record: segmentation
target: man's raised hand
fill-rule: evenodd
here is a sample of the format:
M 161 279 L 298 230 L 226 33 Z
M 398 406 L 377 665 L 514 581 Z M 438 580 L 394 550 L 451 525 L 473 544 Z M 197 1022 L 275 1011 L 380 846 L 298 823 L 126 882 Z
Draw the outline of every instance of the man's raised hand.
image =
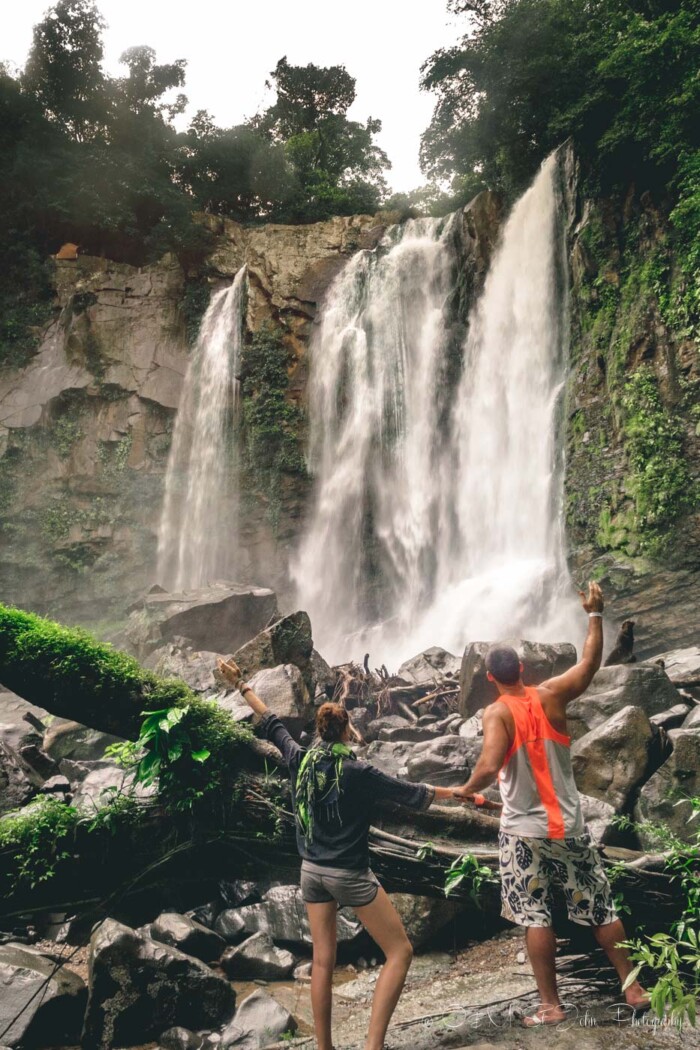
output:
M 587 596 L 584 591 L 579 591 L 579 595 L 581 599 L 583 608 L 587 613 L 596 612 L 602 612 L 604 608 L 604 601 L 602 591 L 598 583 L 590 580 L 588 594 Z

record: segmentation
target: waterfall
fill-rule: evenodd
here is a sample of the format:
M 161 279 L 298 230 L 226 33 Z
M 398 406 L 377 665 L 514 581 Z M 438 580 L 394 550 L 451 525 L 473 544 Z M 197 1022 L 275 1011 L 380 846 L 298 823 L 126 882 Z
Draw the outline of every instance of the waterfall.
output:
M 561 513 L 562 462 L 556 439 L 566 363 L 567 305 L 563 232 L 558 207 L 556 156 L 551 156 L 513 210 L 504 227 L 480 298 L 470 314 L 467 337 L 455 348 L 451 333 L 450 304 L 458 276 L 455 248 L 457 215 L 444 220 L 415 220 L 389 230 L 378 249 L 357 253 L 331 286 L 311 349 L 309 467 L 315 477 L 315 499 L 306 533 L 291 567 L 300 603 L 311 614 L 317 646 L 332 660 L 356 658 L 365 650 L 390 667 L 432 644 L 460 653 L 466 642 L 528 635 L 539 640 L 563 640 L 577 634 L 573 594 L 567 574 Z
M 234 417 L 238 398 L 238 371 L 243 332 L 246 280 L 244 267 L 239 270 L 230 287 L 214 291 L 201 323 L 197 341 L 184 382 L 165 479 L 165 493 L 158 540 L 158 574 L 161 584 L 174 591 L 190 590 L 233 575 L 235 567 L 237 520 L 236 451 Z

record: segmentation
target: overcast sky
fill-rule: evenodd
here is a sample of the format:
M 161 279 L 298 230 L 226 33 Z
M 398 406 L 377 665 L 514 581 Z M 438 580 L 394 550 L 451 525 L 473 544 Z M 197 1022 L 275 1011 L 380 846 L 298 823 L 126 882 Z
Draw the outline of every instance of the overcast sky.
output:
M 145 44 L 154 47 L 161 63 L 184 57 L 188 61 L 185 91 L 190 101 L 189 114 L 200 108 L 208 109 L 222 127 L 237 123 L 254 114 L 266 101 L 265 78 L 284 54 L 292 64 L 344 65 L 357 80 L 357 98 L 349 114 L 356 120 L 377 117 L 384 123 L 379 142 L 393 164 L 387 180 L 395 190 L 409 190 L 424 183 L 418 164 L 419 137 L 431 118 L 433 99 L 418 88 L 420 64 L 437 48 L 454 41 L 462 28 L 446 10 L 446 0 L 421 0 L 418 16 L 408 0 L 346 0 L 342 4 L 328 0 L 189 0 L 97 0 L 108 25 L 105 35 L 105 64 L 108 72 L 119 72 L 118 56 L 128 47 Z M 23 66 L 31 41 L 32 28 L 51 4 L 46 0 L 4 0 L 0 59 Z

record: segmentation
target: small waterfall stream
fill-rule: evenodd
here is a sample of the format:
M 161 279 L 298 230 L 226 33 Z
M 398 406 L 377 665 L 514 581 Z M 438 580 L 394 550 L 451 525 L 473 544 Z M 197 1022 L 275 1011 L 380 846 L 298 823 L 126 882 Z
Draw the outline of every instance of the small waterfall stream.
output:
M 164 502 L 158 537 L 158 577 L 161 584 L 172 591 L 191 590 L 221 578 L 232 578 L 236 568 L 237 472 L 234 416 L 238 397 L 238 368 L 243 335 L 243 318 L 245 306 L 246 272 L 244 267 L 239 270 L 230 286 L 214 292 L 202 320 L 196 345 L 186 374 L 166 473 Z
M 561 457 L 557 452 L 556 434 L 566 360 L 566 288 L 563 235 L 558 206 L 556 157 L 551 156 L 505 223 L 480 300 L 472 311 L 455 380 L 446 308 L 454 282 L 454 216 L 444 220 L 413 220 L 389 231 L 377 250 L 358 253 L 331 286 L 311 349 L 309 466 L 316 478 L 315 502 L 304 539 L 292 565 L 300 606 L 309 610 L 318 648 L 331 660 L 357 658 L 365 649 L 389 667 L 435 643 L 459 653 L 466 641 L 530 635 L 542 641 L 576 637 L 575 604 L 566 568 L 561 515 Z

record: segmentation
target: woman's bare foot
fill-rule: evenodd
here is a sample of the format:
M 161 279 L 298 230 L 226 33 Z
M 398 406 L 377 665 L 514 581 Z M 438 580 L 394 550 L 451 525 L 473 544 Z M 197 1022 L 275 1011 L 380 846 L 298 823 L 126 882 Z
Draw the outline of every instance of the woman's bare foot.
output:
M 522 1022 L 525 1027 L 534 1027 L 558 1024 L 566 1019 L 566 1015 L 563 1007 L 559 1004 L 550 1005 L 546 1004 L 541 1004 L 533 1014 L 524 1017 Z

